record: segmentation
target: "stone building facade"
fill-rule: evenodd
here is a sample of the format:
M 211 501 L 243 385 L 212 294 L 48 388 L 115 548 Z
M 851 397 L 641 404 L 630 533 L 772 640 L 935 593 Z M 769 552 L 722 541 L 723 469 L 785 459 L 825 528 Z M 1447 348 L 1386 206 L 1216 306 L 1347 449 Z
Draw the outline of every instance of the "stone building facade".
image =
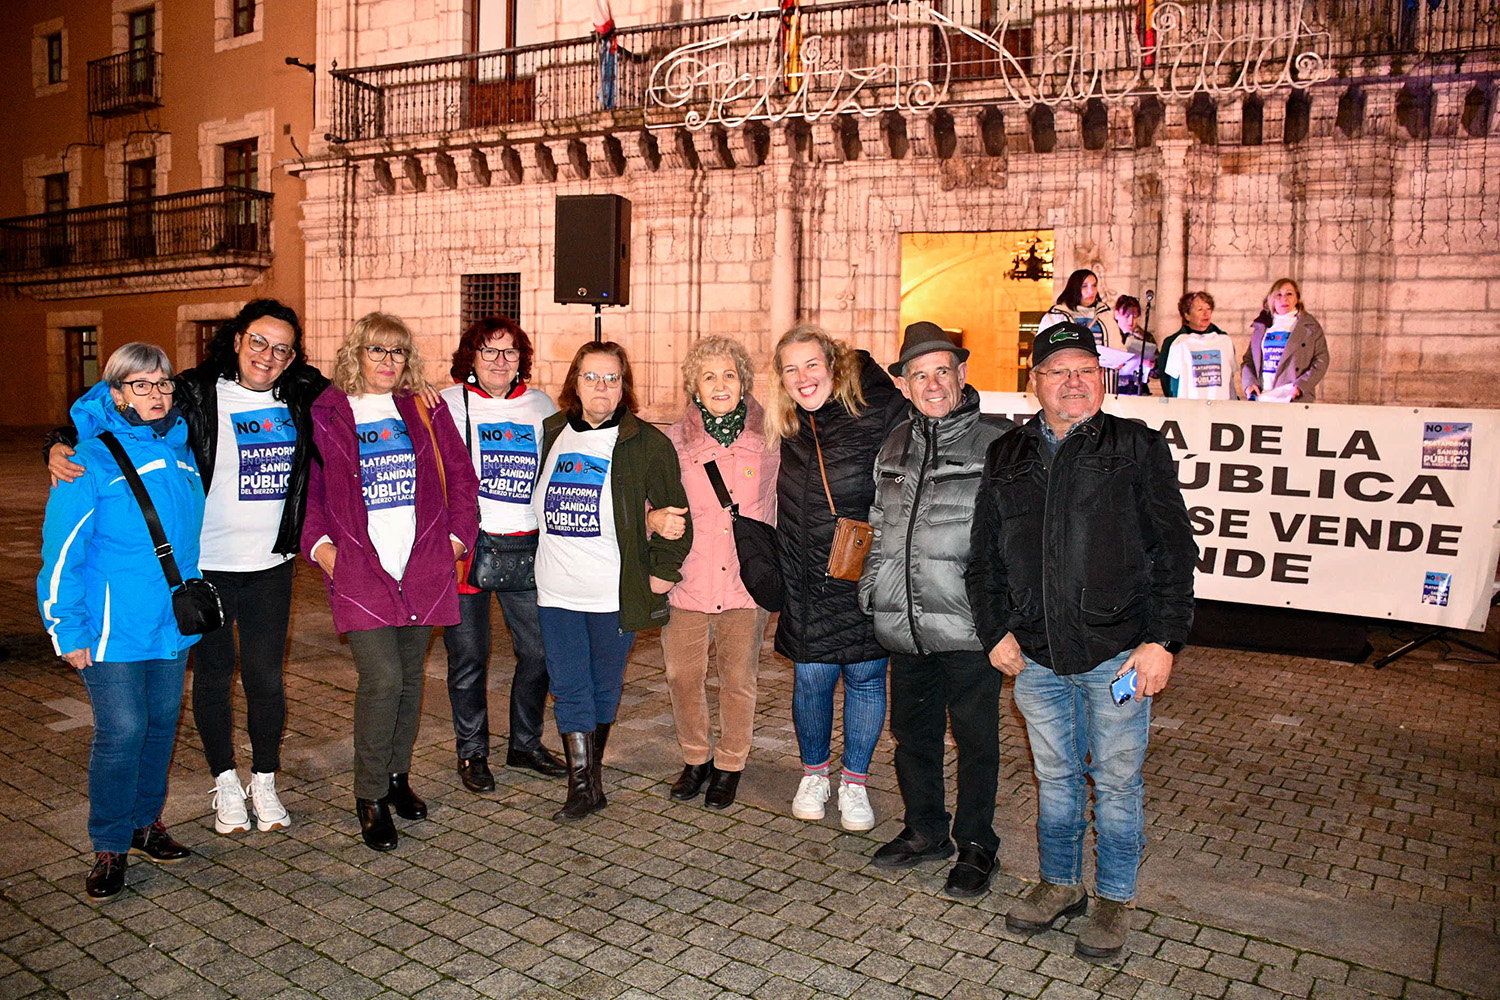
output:
M 314 11 L 295 0 L 9 0 L 0 6 L 0 52 L 7 70 L 0 79 L 0 314 L 10 369 L 26 373 L 0 399 L 0 424 L 53 426 L 66 418 L 68 404 L 95 379 L 107 356 L 122 343 L 140 339 L 161 345 L 179 368 L 197 364 L 203 339 L 251 298 L 273 295 L 301 310 L 304 269 L 298 209 L 304 185 L 286 172 L 284 163 L 304 153 L 313 118 L 313 75 L 286 58 L 314 59 Z
M 671 418 L 681 409 L 678 363 L 695 337 L 717 332 L 741 337 L 762 360 L 782 331 L 806 318 L 885 359 L 894 355 L 913 277 L 902 273 L 903 234 L 1040 234 L 1055 245 L 1054 275 L 1039 298 L 1049 302 L 1075 266 L 1097 271 L 1106 294 L 1155 292 L 1154 332 L 1176 329 L 1175 300 L 1183 290 L 1207 288 L 1219 302 L 1214 318 L 1241 346 L 1273 280 L 1293 276 L 1328 333 L 1333 365 L 1319 397 L 1333 402 L 1496 406 L 1500 355 L 1500 27 L 1471 4 L 1410 9 L 1400 0 L 1272 4 L 1238 2 L 1154 4 L 1155 49 L 1140 30 L 1141 5 L 960 2 L 803 6 L 797 25 L 737 3 L 620 3 L 618 49 L 606 56 L 575 3 L 515 0 L 500 6 L 542 44 L 479 54 L 481 0 L 319 0 L 318 64 L 344 67 L 320 80 L 310 155 L 290 168 L 306 183 L 307 322 L 315 359 L 326 362 L 353 319 L 374 308 L 406 317 L 440 374 L 466 311 L 484 310 L 495 290 L 539 343 L 538 383 L 553 391 L 573 350 L 593 334 L 589 307 L 553 303 L 554 199 L 561 194 L 618 193 L 632 202 L 630 305 L 604 310 L 603 334 L 629 348 L 650 417 Z M 1016 337 L 1011 321 L 970 376 L 986 388 L 1014 388 Z M 993 290 L 958 281 L 945 294 L 971 299 Z

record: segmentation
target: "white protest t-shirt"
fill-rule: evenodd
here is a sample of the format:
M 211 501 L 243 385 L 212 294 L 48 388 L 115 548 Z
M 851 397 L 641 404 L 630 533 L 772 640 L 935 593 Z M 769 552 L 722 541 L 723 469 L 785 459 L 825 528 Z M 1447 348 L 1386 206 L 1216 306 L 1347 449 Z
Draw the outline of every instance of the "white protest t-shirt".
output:
M 272 568 L 293 557 L 273 551 L 283 515 L 296 436 L 287 405 L 275 399 L 270 390 L 254 391 L 226 378 L 217 381 L 217 428 L 213 475 L 205 505 L 200 544 L 199 569 L 226 572 L 254 572 Z
M 395 581 L 402 579 L 416 536 L 415 500 L 416 484 L 415 454 L 407 429 L 390 393 L 348 397 L 355 419 L 359 449 L 362 489 L 367 512 L 368 533 L 383 568 Z
M 551 399 L 542 391 L 530 387 L 515 399 L 488 397 L 459 383 L 441 392 L 460 436 L 468 440 L 472 461 L 479 480 L 480 519 L 483 530 L 494 535 L 537 531 L 537 518 L 532 506 L 533 491 L 538 479 L 543 420 L 558 409 Z M 468 402 L 468 427 L 465 426 L 465 394 Z
M 619 585 L 621 562 L 617 543 L 612 500 L 613 453 L 619 425 L 581 432 L 566 424 L 553 445 L 532 504 L 541 529 L 535 565 L 538 605 L 584 612 L 619 612 Z
M 1165 369 L 1166 374 L 1178 380 L 1178 398 L 1231 400 L 1236 398 L 1233 386 L 1233 341 L 1227 334 L 1217 333 L 1198 334 L 1185 332 L 1174 339 Z
M 1264 332 L 1262 339 L 1261 390 L 1265 392 L 1274 386 L 1277 371 L 1289 341 L 1290 334 L 1300 316 L 1296 311 L 1273 316 L 1271 327 Z

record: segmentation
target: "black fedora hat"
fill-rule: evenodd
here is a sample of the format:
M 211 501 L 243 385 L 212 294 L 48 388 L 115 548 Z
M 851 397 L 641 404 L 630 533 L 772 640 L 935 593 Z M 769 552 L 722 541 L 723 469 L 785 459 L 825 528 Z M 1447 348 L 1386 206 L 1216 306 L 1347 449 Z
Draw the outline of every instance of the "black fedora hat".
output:
M 936 324 L 928 321 L 920 321 L 908 325 L 905 329 L 901 352 L 896 362 L 887 367 L 891 375 L 900 377 L 906 364 L 915 358 L 925 354 L 937 351 L 950 351 L 959 363 L 966 361 L 970 352 L 954 344 L 948 334 Z

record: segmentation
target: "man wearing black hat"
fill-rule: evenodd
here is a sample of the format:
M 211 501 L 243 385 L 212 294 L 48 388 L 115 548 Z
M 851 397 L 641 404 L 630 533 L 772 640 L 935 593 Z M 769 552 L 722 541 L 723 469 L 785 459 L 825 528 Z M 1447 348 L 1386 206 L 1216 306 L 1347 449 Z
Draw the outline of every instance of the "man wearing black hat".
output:
M 1082 879 L 1088 781 L 1094 784 L 1097 849 L 1096 907 L 1074 944 L 1077 956 L 1097 961 L 1116 960 L 1124 946 L 1144 839 L 1144 764 L 1152 696 L 1163 690 L 1191 626 L 1196 550 L 1170 451 L 1159 432 L 1100 411 L 1104 392 L 1096 343 L 1088 328 L 1069 323 L 1048 328 L 1034 342 L 1030 384 L 1043 408 L 1034 418 L 990 446 L 974 522 L 967 588 L 979 635 L 993 665 L 1013 677 L 1013 695 L 1025 718 L 1039 790 L 1038 840 L 1042 882 L 1006 915 L 1007 929 L 1026 934 L 1050 928 L 1059 917 L 1085 913 L 1089 901 Z
M 993 827 L 998 768 L 998 703 L 1003 675 L 990 663 L 976 633 L 964 583 L 975 497 L 987 447 L 1014 426 L 1009 420 L 980 414 L 978 391 L 965 384 L 967 351 L 956 346 L 942 329 L 929 321 L 908 325 L 899 359 L 889 369 L 914 411 L 889 434 L 875 463 L 876 498 L 869 517 L 877 535 L 861 579 L 860 606 L 873 615 L 877 639 L 890 653 L 890 725 L 896 741 L 895 767 L 906 810 L 903 832 L 874 853 L 873 864 L 885 868 L 903 868 L 953 855 L 957 841 L 958 858 L 947 879 L 946 892 L 963 898 L 983 894 L 993 877 L 998 839 Z M 958 754 L 958 794 L 954 817 L 945 810 L 944 740 L 950 717 Z

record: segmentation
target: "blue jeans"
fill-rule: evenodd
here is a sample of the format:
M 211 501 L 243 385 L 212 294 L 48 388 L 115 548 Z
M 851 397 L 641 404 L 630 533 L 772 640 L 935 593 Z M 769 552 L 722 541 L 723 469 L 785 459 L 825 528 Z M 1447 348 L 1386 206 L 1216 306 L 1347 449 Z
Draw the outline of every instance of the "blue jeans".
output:
M 1129 655 L 1128 650 L 1084 673 L 1061 676 L 1027 657 L 1025 669 L 1014 679 L 1013 696 L 1025 719 L 1039 788 L 1038 840 L 1042 880 L 1069 886 L 1083 881 L 1083 840 L 1087 823 L 1088 778 L 1093 778 L 1095 798 L 1094 818 L 1097 844 L 1096 895 L 1123 903 L 1134 899 L 1137 873 L 1144 845 L 1144 784 L 1142 772 L 1148 740 L 1151 698 L 1115 705 L 1108 687 Z
M 554 699 L 554 711 L 559 733 L 592 732 L 598 725 L 613 723 L 621 697 L 626 661 L 635 637 L 635 632 L 621 632 L 619 612 L 582 612 L 542 606 L 538 610 L 548 674 Z
M 841 676 L 844 682 L 844 744 L 841 762 L 842 770 L 868 775 L 873 753 L 885 722 L 887 658 L 841 665 L 828 663 L 795 663 L 793 717 L 802 763 L 814 768 L 830 761 L 834 691 Z
M 158 820 L 167 794 L 167 775 L 183 698 L 187 649 L 176 658 L 129 662 L 97 662 L 80 672 L 93 707 L 94 727 L 89 773 L 89 832 L 94 852 L 128 852 L 134 832 Z
M 459 594 L 461 622 L 444 628 L 444 638 L 448 662 L 448 688 L 459 760 L 489 757 L 490 741 L 487 692 L 491 637 L 491 601 L 497 600 L 510 634 L 516 662 L 511 683 L 509 718 L 509 749 L 534 753 L 541 745 L 542 726 L 549 681 L 539 622 L 536 591 Z

